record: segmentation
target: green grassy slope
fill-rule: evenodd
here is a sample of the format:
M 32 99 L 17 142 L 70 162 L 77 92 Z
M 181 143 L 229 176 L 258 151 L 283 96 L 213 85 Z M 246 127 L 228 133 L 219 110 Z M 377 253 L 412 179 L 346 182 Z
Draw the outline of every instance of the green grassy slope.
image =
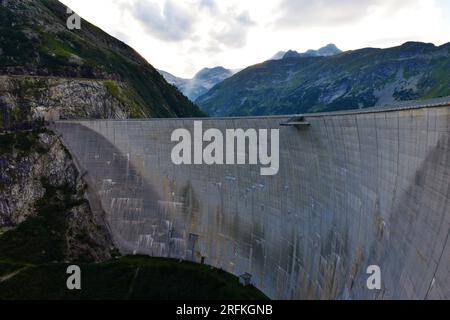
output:
M 204 115 L 200 110 L 174 87 L 166 82 L 163 78 L 151 65 L 129 46 L 112 37 L 93 25 L 83 20 L 81 30 L 68 30 L 66 26 L 67 13 L 66 7 L 56 0 L 15 0 L 7 2 L 6 6 L 0 6 L 0 74 L 32 75 L 76 78 L 107 79 L 126 83 L 132 90 L 127 93 L 129 100 L 138 105 L 147 117 L 177 117 L 200 116 Z
M 263 115 L 280 114 L 290 114 L 363 108 L 392 103 L 396 101 L 413 100 L 450 96 L 450 43 L 437 47 L 432 44 L 409 42 L 401 46 L 387 49 L 377 49 L 369 48 L 346 52 L 330 57 L 310 57 L 292 58 L 275 61 L 268 61 L 248 68 L 227 79 L 196 100 L 197 104 L 206 112 L 213 116 Z
M 130 256 L 99 264 L 81 264 L 81 290 L 69 291 L 66 286 L 67 275 L 66 271 L 68 264 L 52 264 L 26 267 L 10 279 L 0 284 L 0 299 L 131 299 L 174 300 L 179 299 L 208 300 L 228 299 L 239 300 L 263 300 L 267 299 L 263 294 L 251 286 L 245 287 L 239 284 L 238 278 L 218 269 L 213 269 L 205 265 L 201 265 L 169 259 L 153 258 L 138 256 Z

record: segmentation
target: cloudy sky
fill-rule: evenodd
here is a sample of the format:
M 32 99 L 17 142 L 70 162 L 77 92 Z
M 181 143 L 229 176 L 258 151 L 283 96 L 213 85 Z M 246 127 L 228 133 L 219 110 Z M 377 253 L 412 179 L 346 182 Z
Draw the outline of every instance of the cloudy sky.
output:
M 73 9 L 84 18 L 133 47 L 154 66 L 182 77 L 191 77 L 198 71 L 204 67 L 222 66 L 234 69 L 240 68 L 267 60 L 280 50 L 293 49 L 299 51 L 318 48 L 329 43 L 334 43 L 343 50 L 356 49 L 369 46 L 382 48 L 398 45 L 410 40 L 429 42 L 439 45 L 450 41 L 450 0 L 444 0 L 181 0 L 59 0 Z

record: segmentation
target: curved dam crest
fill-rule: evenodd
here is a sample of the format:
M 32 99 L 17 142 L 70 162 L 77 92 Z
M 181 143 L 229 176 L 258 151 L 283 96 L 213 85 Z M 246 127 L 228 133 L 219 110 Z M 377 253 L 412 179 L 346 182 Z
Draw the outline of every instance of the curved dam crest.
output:
M 278 175 L 260 176 L 260 166 L 242 165 L 173 165 L 171 159 L 171 132 L 182 127 L 192 131 L 194 119 L 175 119 L 72 121 L 58 121 L 54 126 L 86 175 L 89 186 L 99 199 L 115 242 L 122 253 L 169 257 L 202 262 L 238 275 L 250 273 L 253 284 L 272 299 L 450 299 L 450 109 L 448 105 L 328 114 L 304 115 L 310 126 L 306 128 L 280 127 L 280 123 L 289 121 L 289 117 L 202 119 L 204 129 L 216 128 L 222 131 L 235 128 L 280 129 L 280 159 Z M 366 272 L 369 265 L 378 265 L 381 270 L 381 290 L 368 290 L 366 283 L 369 276 Z

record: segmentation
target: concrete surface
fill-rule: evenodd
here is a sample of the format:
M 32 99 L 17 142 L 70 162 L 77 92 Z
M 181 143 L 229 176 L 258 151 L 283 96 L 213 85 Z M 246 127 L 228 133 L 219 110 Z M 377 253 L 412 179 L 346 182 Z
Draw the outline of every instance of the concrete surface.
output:
M 280 170 L 277 176 L 260 176 L 259 166 L 240 165 L 236 166 L 206 165 L 174 166 L 171 161 L 171 149 L 176 144 L 170 141 L 172 131 L 179 128 L 193 129 L 193 119 L 107 121 L 62 121 L 54 124 L 67 147 L 85 171 L 89 185 L 101 202 L 115 241 L 123 253 L 136 253 L 154 256 L 172 257 L 206 263 L 237 275 L 249 273 L 254 284 L 272 299 L 450 299 L 450 106 L 443 104 L 436 106 L 315 115 L 306 115 L 304 119 L 312 125 L 308 128 L 280 127 L 290 117 L 203 119 L 204 128 L 230 129 L 235 128 L 280 129 Z M 382 290 L 368 290 L 366 268 L 376 264 L 381 268 Z

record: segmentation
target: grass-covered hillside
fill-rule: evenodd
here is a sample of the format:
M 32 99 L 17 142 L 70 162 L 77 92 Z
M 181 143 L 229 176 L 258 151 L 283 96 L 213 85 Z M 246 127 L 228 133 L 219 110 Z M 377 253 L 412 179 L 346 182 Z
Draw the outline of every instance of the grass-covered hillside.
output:
M 38 79 L 55 78 L 73 79 L 75 82 L 81 79 L 102 80 L 109 80 L 108 87 L 109 93 L 120 102 L 125 102 L 129 117 L 177 117 L 200 116 L 204 114 L 174 87 L 166 82 L 162 76 L 144 59 L 130 47 L 91 24 L 83 20 L 81 24 L 81 30 L 69 30 L 66 25 L 67 18 L 66 7 L 57 0 L 15 0 L 3 2 L 0 6 L 0 75 L 19 76 L 34 76 Z M 21 97 L 15 93 L 5 94 L 0 95 L 0 111 L 4 112 Z M 40 88 L 35 81 L 35 92 L 48 90 L 45 86 Z M 73 96 L 77 96 L 77 91 L 72 91 Z M 4 77 L 0 82 L 6 82 Z M 8 114 L 1 117 L 6 118 Z
M 3 274 L 20 271 L 11 278 L 0 283 L 0 299 L 112 299 L 117 300 L 128 299 L 173 300 L 263 300 L 268 298 L 252 286 L 245 287 L 240 284 L 238 278 L 218 269 L 213 269 L 205 265 L 200 265 L 188 262 L 180 262 L 176 260 L 138 256 L 128 256 L 97 264 L 79 264 L 82 273 L 81 284 L 81 290 L 68 290 L 66 286 L 68 264 L 62 263 L 57 263 L 42 265 L 29 265 L 21 266 L 0 262 L 0 282 L 3 267 Z
M 450 96 L 450 43 L 440 46 L 415 42 L 409 42 L 397 47 L 385 49 L 369 48 L 344 52 L 330 57 L 296 57 L 269 61 L 249 67 L 220 83 L 195 101 L 203 110 L 213 116 L 271 115 L 278 114 L 294 114 L 312 112 L 347 110 L 392 104 L 398 101 L 417 100 Z

